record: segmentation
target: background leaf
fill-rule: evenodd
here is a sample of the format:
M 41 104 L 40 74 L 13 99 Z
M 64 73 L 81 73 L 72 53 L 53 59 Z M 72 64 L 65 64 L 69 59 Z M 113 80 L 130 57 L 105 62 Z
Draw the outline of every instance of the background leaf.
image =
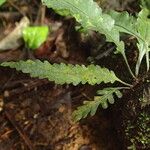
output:
M 46 26 L 36 26 L 32 27 L 26 27 L 23 31 L 23 38 L 28 48 L 33 49 L 35 49 L 41 46 L 41 44 L 42 44 L 46 41 L 49 31 L 48 27 Z
M 6 1 L 7 0 L 0 0 L 0 6 L 4 4 Z

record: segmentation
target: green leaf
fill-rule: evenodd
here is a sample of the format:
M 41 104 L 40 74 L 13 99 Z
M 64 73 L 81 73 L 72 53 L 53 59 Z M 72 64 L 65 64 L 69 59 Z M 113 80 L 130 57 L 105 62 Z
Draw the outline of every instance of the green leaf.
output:
M 138 41 L 138 43 L 137 45 L 139 50 L 139 54 L 138 61 L 137 61 L 135 74 L 138 75 L 139 73 L 139 69 L 144 56 L 146 55 L 147 71 L 149 70 L 149 54 L 150 48 L 149 50 L 150 42 L 150 19 L 148 18 L 149 12 L 149 10 L 145 8 L 138 14 L 138 18 L 137 19 L 132 16 L 129 15 L 128 12 L 121 12 L 121 13 L 114 11 L 108 12 L 115 21 L 115 28 L 120 32 L 122 32 L 127 33 L 136 37 Z
M 73 117 L 74 121 L 78 121 L 83 118 L 86 118 L 88 115 L 89 113 L 91 116 L 95 115 L 95 114 L 97 110 L 100 105 L 105 109 L 108 107 L 108 103 L 113 104 L 114 102 L 114 94 L 119 98 L 123 97 L 122 96 L 122 94 L 119 90 L 119 88 L 106 88 L 102 90 L 98 90 L 97 92 L 98 96 L 95 96 L 93 101 L 84 101 L 84 105 L 78 107 L 73 113 Z
M 92 85 L 99 84 L 102 82 L 107 83 L 113 83 L 116 81 L 120 81 L 116 76 L 113 71 L 109 71 L 109 70 L 105 68 L 100 68 L 102 67 L 95 65 L 97 66 L 91 65 L 87 66 L 87 67 L 83 65 L 73 65 L 69 64 L 67 65 L 62 63 L 60 64 L 51 64 L 47 61 L 42 62 L 39 60 L 31 61 L 33 60 L 26 60 L 28 61 L 10 62 L 5 62 L 0 65 L 3 66 L 8 66 L 11 68 L 16 68 L 16 69 L 21 71 L 24 73 L 28 73 L 33 77 L 46 78 L 50 81 L 55 81 L 56 84 L 71 84 L 76 85 L 80 83 L 84 84 L 88 83 Z
M 143 8 L 147 8 L 149 11 L 150 13 L 150 0 L 141 0 L 141 4 Z
M 7 0 L 0 0 L 0 6 L 4 4 L 6 1 Z
M 136 18 L 132 17 L 134 16 L 129 15 L 129 13 L 125 11 L 123 12 L 118 12 L 113 10 L 109 12 L 110 16 L 115 20 L 115 27 L 119 32 L 123 32 L 134 36 L 137 37 L 139 36 L 137 31 L 136 30 L 135 24 L 136 20 Z
M 39 48 L 41 45 L 42 44 L 46 41 L 49 31 L 48 27 L 46 26 L 35 26 L 33 27 L 26 27 L 23 31 L 23 38 L 28 48 L 33 49 Z
M 111 30 L 114 24 L 114 20 L 112 20 L 109 16 L 105 15 L 102 15 L 102 11 L 100 7 L 94 2 L 91 0 L 56 0 L 43 0 L 43 3 L 47 5 L 47 6 L 52 8 L 58 11 L 58 9 L 61 13 L 61 10 L 66 10 L 70 15 L 76 18 L 77 21 L 82 24 L 84 28 L 89 29 L 93 29 L 93 27 L 96 31 L 99 28 L 103 28 L 109 30 Z M 100 26 L 101 22 L 102 24 L 103 27 L 100 27 Z M 108 26 L 107 22 L 109 21 L 110 23 Z M 105 16 L 106 18 L 104 18 Z M 107 20 L 105 19 L 109 19 Z M 65 14 L 66 16 L 66 13 Z
M 137 31 L 142 38 L 144 40 L 141 40 L 141 38 L 138 38 L 138 42 L 137 47 L 138 45 L 139 53 L 138 60 L 136 66 L 136 75 L 138 75 L 141 62 L 142 62 L 144 56 L 146 56 L 147 72 L 149 69 L 149 59 L 150 43 L 150 19 L 148 18 L 149 12 L 149 10 L 145 8 L 146 9 L 141 10 L 141 12 L 139 12 L 137 21 L 136 25 Z
M 110 42 L 114 42 L 117 46 L 117 51 L 123 53 L 124 51 L 124 43 L 120 41 L 120 38 L 118 30 L 114 28 L 114 19 L 110 18 L 112 17 L 102 12 L 101 8 L 99 7 L 97 3 L 92 0 L 42 0 L 42 2 L 50 8 L 52 8 L 58 12 L 58 11 L 60 12 L 66 10 L 67 14 L 66 12 L 64 15 L 68 15 L 68 14 L 76 19 L 82 26 L 86 30 L 93 30 L 97 31 L 106 36 L 106 40 Z

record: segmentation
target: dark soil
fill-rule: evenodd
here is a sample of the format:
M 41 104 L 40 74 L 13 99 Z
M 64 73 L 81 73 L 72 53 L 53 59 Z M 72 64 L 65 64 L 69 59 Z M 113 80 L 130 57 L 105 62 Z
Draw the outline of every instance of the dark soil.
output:
M 145 88 L 148 91 L 149 87 L 149 83 L 147 82 L 150 78 L 149 74 L 143 73 L 140 78 L 139 83 L 131 79 L 123 60 L 119 55 L 112 55 L 115 48 L 113 44 L 106 43 L 103 36 L 94 32 L 88 37 L 83 36 L 79 33 L 75 31 L 75 20 L 61 17 L 51 10 L 43 8 L 39 1 L 22 0 L 21 2 L 16 2 L 16 0 L 11 0 L 10 2 L 4 5 L 1 9 L 2 12 L 9 12 L 11 17 L 2 16 L 1 21 L 0 31 L 4 31 L 3 35 L 14 28 L 14 22 L 19 21 L 22 17 L 22 13 L 29 17 L 32 23 L 37 25 L 46 24 L 56 28 L 52 30 L 52 32 L 47 41 L 38 49 L 33 54 L 29 54 L 24 57 L 23 52 L 24 44 L 15 50 L 11 50 L 0 53 L 0 62 L 15 60 L 25 59 L 32 55 L 35 58 L 43 60 L 47 60 L 52 63 L 56 62 L 59 63 L 61 62 L 75 64 L 85 64 L 94 63 L 114 70 L 119 77 L 135 85 L 132 90 L 123 91 L 124 95 L 122 99 L 116 100 L 115 104 L 110 106 L 107 110 L 99 109 L 95 116 L 84 119 L 77 123 L 73 123 L 71 115 L 76 108 L 81 105 L 84 100 L 91 98 L 95 95 L 96 89 L 100 89 L 104 86 L 99 86 L 79 85 L 75 87 L 71 85 L 57 85 L 44 79 L 30 78 L 29 76 L 8 68 L 0 68 L 0 144 L 0 150 L 126 150 L 128 147 L 133 145 L 130 139 L 136 137 L 138 129 L 131 133 L 127 129 L 130 122 L 133 126 L 137 124 L 139 115 L 144 112 L 150 116 L 149 107 L 141 106 L 139 99 L 143 97 L 143 92 Z M 135 65 L 136 55 L 135 40 L 125 39 L 126 43 L 130 42 L 131 43 L 126 45 L 129 50 L 127 53 L 131 66 Z M 118 6 L 121 6 L 120 10 L 126 10 L 134 14 L 139 10 L 138 3 L 135 1 L 130 1 L 126 5 L 122 3 L 113 9 L 119 10 Z M 146 150 L 150 149 L 150 143 L 145 145 L 141 144 L 139 140 L 135 140 L 137 150 Z M 102 51 L 111 49 L 105 57 L 102 55 Z M 15 12 L 17 15 L 11 16 L 11 12 Z M 149 97 L 149 92 L 145 92 L 148 99 Z M 108 5 L 103 7 L 108 9 Z M 44 9 L 44 18 L 42 18 Z M 148 127 L 150 124 L 146 122 Z M 145 70 L 143 65 L 143 70 Z

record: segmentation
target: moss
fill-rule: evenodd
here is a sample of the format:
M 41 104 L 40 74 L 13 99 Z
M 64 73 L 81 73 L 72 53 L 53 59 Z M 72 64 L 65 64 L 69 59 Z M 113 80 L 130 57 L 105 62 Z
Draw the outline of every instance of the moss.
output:
M 125 131 L 126 137 L 127 137 L 127 141 L 131 142 L 130 143 L 128 149 L 136 150 L 137 149 L 146 149 L 150 148 L 150 114 L 146 112 L 142 112 L 137 118 L 137 119 L 133 121 L 129 120 L 128 123 L 127 127 Z

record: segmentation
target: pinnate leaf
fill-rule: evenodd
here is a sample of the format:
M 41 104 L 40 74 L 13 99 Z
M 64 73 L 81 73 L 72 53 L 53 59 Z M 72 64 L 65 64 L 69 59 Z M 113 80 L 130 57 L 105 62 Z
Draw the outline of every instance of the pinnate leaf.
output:
M 121 41 L 120 40 L 119 31 L 115 28 L 114 27 L 114 19 L 112 19 L 110 15 L 103 13 L 102 12 L 101 8 L 99 7 L 97 3 L 92 0 L 42 0 L 42 2 L 50 8 L 52 8 L 57 12 L 58 12 L 64 15 L 68 15 L 68 14 L 76 19 L 76 21 L 80 23 L 85 30 L 93 30 L 97 31 L 106 36 L 106 40 L 109 42 L 113 42 L 116 44 L 118 53 L 119 52 L 124 53 L 124 43 Z M 64 11 L 65 9 L 67 13 L 63 13 Z M 62 13 L 61 12 L 62 10 Z
M 112 16 L 111 17 L 115 20 L 115 28 L 120 32 L 128 33 L 128 34 L 132 35 L 137 38 L 138 42 L 137 45 L 139 52 L 138 61 L 137 61 L 135 74 L 138 75 L 139 73 L 139 71 L 140 65 L 142 61 L 144 56 L 146 56 L 147 70 L 149 70 L 149 55 L 150 47 L 149 49 L 150 43 L 150 19 L 148 18 L 149 12 L 149 10 L 145 8 L 140 11 L 142 12 L 139 12 L 138 17 L 137 19 L 129 14 L 128 12 L 120 12 L 112 11 L 108 13 Z
M 120 32 L 122 32 L 127 33 L 136 37 L 139 36 L 136 30 L 135 24 L 136 20 L 136 18 L 130 15 L 129 14 L 129 13 L 125 11 L 123 12 L 118 12 L 113 10 L 109 12 L 110 16 L 115 20 L 115 28 Z
M 137 76 L 139 72 L 139 68 L 144 56 L 146 56 L 147 72 L 149 69 L 149 59 L 150 43 L 150 18 L 148 18 L 149 12 L 149 10 L 145 8 L 146 9 L 140 10 L 142 11 L 138 14 L 138 18 L 136 24 L 137 31 L 141 37 L 142 38 L 138 38 L 138 42 L 137 45 L 139 50 L 139 54 L 138 59 L 136 66 L 136 74 Z
M 113 71 L 109 71 L 109 70 L 105 68 L 101 68 L 100 66 L 96 65 L 97 66 L 91 65 L 87 66 L 87 67 L 83 65 L 73 65 L 69 64 L 67 65 L 62 63 L 60 64 L 51 64 L 47 61 L 41 62 L 43 61 L 37 60 L 33 60 L 35 61 L 29 60 L 25 61 L 13 62 L 5 62 L 0 65 L 3 66 L 8 66 L 11 68 L 16 68 L 16 70 L 21 71 L 24 73 L 28 73 L 33 77 L 46 78 L 50 81 L 55 81 L 56 84 L 69 84 L 78 85 L 79 83 L 84 84 L 88 83 L 92 85 L 99 84 L 102 82 L 107 83 L 113 83 L 116 81 L 120 81 L 116 76 Z
M 105 109 L 108 107 L 108 103 L 113 104 L 114 102 L 114 94 L 119 98 L 123 97 L 122 96 L 122 94 L 118 88 L 105 88 L 102 90 L 98 90 L 97 92 L 98 96 L 95 96 L 93 101 L 84 101 L 84 105 L 78 107 L 77 110 L 74 111 L 73 114 L 74 121 L 78 121 L 83 118 L 86 118 L 88 115 L 89 113 L 91 116 L 95 115 L 96 112 L 99 106 L 103 106 L 101 107 Z

